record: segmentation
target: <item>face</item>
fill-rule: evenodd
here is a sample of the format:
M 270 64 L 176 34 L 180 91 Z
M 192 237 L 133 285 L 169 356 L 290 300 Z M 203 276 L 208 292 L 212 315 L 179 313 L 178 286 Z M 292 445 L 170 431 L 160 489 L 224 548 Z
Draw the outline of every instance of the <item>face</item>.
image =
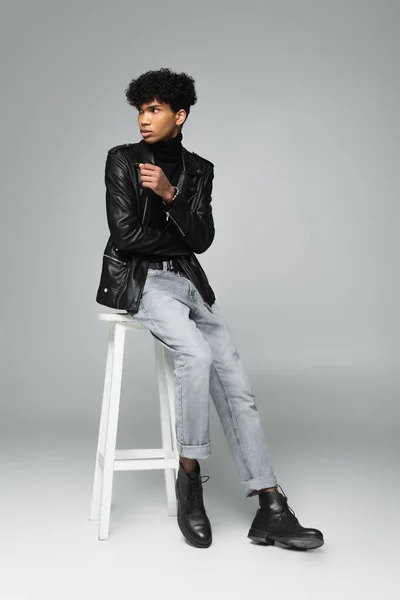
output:
M 153 143 L 158 141 L 170 139 L 179 134 L 182 125 L 186 118 L 186 112 L 183 108 L 175 114 L 168 103 L 162 103 L 155 99 L 148 103 L 142 104 L 138 112 L 138 121 L 139 129 L 144 140 L 148 143 Z M 151 133 L 143 135 L 143 131 L 148 131 Z

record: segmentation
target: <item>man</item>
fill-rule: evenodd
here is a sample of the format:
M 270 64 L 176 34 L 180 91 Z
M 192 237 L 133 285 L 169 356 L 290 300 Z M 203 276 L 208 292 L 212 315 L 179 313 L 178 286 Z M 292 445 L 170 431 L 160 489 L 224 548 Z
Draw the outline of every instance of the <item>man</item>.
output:
M 248 539 L 269 545 L 277 541 L 294 548 L 311 549 L 323 546 L 324 540 L 320 530 L 302 527 L 287 503 L 287 499 L 274 473 L 254 396 L 231 332 L 215 299 L 215 295 L 196 255 L 205 252 L 212 244 L 215 234 L 211 202 L 215 164 L 182 146 L 182 127 L 197 99 L 193 78 L 184 73 L 178 74 L 165 67 L 157 71 L 148 71 L 130 83 L 125 92 L 128 103 L 138 110 L 138 125 L 143 138 L 140 142 L 116 146 L 108 151 L 105 168 L 106 210 L 110 236 L 104 251 L 101 279 L 96 299 L 99 304 L 125 310 L 152 332 L 174 355 L 176 387 L 176 434 L 180 459 L 176 487 L 178 503 L 178 526 L 189 543 L 200 548 L 209 547 L 212 541 L 211 525 L 205 509 L 199 459 L 210 457 L 209 421 L 210 395 L 215 405 L 246 496 L 258 495 L 260 505 L 248 533 Z

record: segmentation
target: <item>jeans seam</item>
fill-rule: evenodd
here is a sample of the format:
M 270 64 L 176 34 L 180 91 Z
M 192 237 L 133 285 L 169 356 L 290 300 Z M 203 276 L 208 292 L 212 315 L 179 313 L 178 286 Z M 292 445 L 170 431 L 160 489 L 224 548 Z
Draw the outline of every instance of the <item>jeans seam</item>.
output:
M 221 379 L 218 371 L 215 365 L 215 361 L 213 361 L 213 367 L 224 392 L 227 406 L 230 418 L 232 424 L 232 428 L 234 432 L 238 447 L 242 456 L 244 464 L 248 472 L 250 479 L 254 478 L 250 467 L 246 458 L 238 435 L 234 418 L 234 413 L 229 402 L 229 398 L 222 380 Z
M 180 375 L 179 380 L 179 387 L 178 384 L 178 379 L 176 387 L 179 389 L 179 394 L 177 393 L 178 399 L 177 397 L 177 402 L 179 409 L 179 415 L 178 426 L 180 434 L 181 435 L 183 440 L 184 434 L 183 420 L 182 399 L 182 375 Z M 177 351 L 176 350 L 177 358 L 177 363 L 181 358 L 181 354 Z M 176 367 L 175 371 L 180 373 L 179 370 L 182 367 Z M 184 445 L 179 440 L 178 438 L 178 442 L 182 445 Z
M 177 421 L 179 430 L 180 430 L 181 435 L 184 431 L 183 424 L 182 397 L 182 382 L 180 381 L 179 389 L 181 393 L 177 394 L 178 398 L 179 418 Z M 160 333 L 157 325 L 150 315 L 148 311 L 145 307 L 143 302 L 141 299 L 140 304 L 147 318 L 153 325 L 157 332 Z M 176 349 L 172 349 L 175 355 L 175 353 L 180 360 L 181 354 Z M 178 367 L 174 370 L 178 371 Z M 175 363 L 175 356 L 174 360 Z

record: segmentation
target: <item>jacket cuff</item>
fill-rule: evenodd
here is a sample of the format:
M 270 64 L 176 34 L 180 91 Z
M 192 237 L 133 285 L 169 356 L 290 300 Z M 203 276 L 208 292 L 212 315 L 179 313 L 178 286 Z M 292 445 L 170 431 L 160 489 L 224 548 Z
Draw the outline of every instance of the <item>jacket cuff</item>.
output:
M 173 209 L 176 203 L 176 200 L 174 200 L 170 203 L 166 202 L 168 201 L 163 200 L 164 210 L 168 212 Z
M 188 197 L 184 196 L 179 192 L 174 201 L 168 205 L 167 211 L 172 213 L 172 217 L 173 216 L 179 219 L 179 214 L 180 216 L 186 218 L 189 207 Z

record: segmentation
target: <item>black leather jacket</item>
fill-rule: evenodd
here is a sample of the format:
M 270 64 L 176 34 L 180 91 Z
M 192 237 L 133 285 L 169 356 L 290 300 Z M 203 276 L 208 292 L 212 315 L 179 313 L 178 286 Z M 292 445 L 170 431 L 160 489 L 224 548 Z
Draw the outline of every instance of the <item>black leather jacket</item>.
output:
M 180 191 L 172 208 L 166 210 L 169 214 L 166 229 L 161 229 L 149 225 L 152 201 L 151 188 L 141 187 L 139 163 L 155 163 L 151 146 L 143 140 L 137 143 L 130 143 L 113 147 L 108 152 L 105 166 L 106 212 L 110 236 L 104 249 L 100 281 L 95 302 L 116 309 L 125 309 L 134 313 L 138 311 L 143 288 L 146 280 L 150 254 L 156 261 L 158 256 L 188 255 L 188 257 L 177 259 L 188 277 L 196 287 L 205 302 L 212 306 L 216 298 L 204 271 L 195 255 L 205 252 L 213 242 L 215 233 L 211 206 L 214 166 L 212 162 L 182 147 L 183 168 L 177 186 Z

